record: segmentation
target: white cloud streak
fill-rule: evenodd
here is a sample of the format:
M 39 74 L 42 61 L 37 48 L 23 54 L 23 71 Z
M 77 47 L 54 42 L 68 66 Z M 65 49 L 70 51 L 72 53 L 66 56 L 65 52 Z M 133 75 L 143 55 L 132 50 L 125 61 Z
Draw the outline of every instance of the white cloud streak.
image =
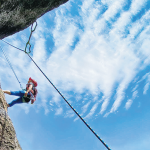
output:
M 96 110 L 98 106 L 99 102 L 97 102 L 97 104 L 96 102 L 90 111 L 84 118 L 84 119 L 88 119 L 87 118 L 89 119 L 91 117 L 92 117 Z
M 87 110 L 91 103 L 91 101 L 90 101 L 80 109 L 82 109 L 82 115 L 81 116 L 85 113 L 86 113 Z
M 63 112 L 63 108 L 57 108 L 56 111 L 55 115 L 61 115 Z
M 130 99 L 126 102 L 125 107 L 127 111 L 131 106 L 133 102 L 134 101 Z
M 149 90 L 150 82 L 150 74 L 148 73 L 149 74 L 145 74 L 147 75 L 147 78 L 146 82 L 147 82 L 145 86 L 144 87 L 143 93 L 144 95 L 147 94 L 148 88 Z
M 144 85 L 144 89 L 143 93 L 144 95 L 148 93 L 147 92 L 149 88 L 150 84 L 148 83 L 146 83 L 145 87 Z
M 134 87 L 134 91 L 132 90 L 133 91 L 132 95 L 132 99 L 130 99 L 126 102 L 125 107 L 126 110 L 128 110 L 131 106 L 133 102 L 133 100 L 138 96 L 138 92 L 137 89 L 136 91 Z

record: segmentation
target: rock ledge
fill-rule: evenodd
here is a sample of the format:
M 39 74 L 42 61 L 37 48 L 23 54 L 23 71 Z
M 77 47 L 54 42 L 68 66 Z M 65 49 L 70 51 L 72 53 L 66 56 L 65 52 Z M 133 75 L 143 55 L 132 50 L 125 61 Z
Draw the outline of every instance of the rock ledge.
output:
M 13 124 L 7 113 L 7 102 L 6 102 L 4 94 L 1 88 L 0 89 L 0 150 L 22 150 L 22 149 L 17 139 L 15 130 L 13 126 Z
M 40 17 L 46 13 L 47 12 L 53 10 L 53 9 L 58 7 L 62 4 L 66 3 L 69 0 L 0 0 L 0 39 L 2 39 L 6 37 L 22 30 L 28 27 Z

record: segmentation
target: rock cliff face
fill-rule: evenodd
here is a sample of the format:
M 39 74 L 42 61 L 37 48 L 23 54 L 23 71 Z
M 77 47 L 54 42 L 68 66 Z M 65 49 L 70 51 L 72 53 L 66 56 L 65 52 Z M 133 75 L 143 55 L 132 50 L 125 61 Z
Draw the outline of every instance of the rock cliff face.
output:
M 0 39 L 2 39 L 6 37 L 22 30 L 28 27 L 40 17 L 47 12 L 55 8 L 68 1 L 69 0 L 0 0 Z
M 7 105 L 4 94 L 1 89 L 0 87 L 0 150 L 22 150 L 22 149 L 19 144 L 16 136 L 15 130 L 11 121 L 11 120 L 7 114 Z

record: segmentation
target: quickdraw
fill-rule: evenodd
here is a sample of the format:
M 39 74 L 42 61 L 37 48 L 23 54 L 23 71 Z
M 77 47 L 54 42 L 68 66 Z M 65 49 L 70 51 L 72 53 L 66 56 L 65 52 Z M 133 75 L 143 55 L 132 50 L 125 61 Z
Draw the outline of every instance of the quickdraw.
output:
M 37 25 L 37 22 L 35 20 L 35 26 L 33 30 L 33 26 L 34 22 L 31 26 L 31 32 L 28 40 L 25 47 L 25 51 L 24 52 L 28 54 L 31 53 L 31 46 L 30 41 L 32 34 L 36 29 Z M 29 44 L 29 49 L 27 53 L 27 48 Z

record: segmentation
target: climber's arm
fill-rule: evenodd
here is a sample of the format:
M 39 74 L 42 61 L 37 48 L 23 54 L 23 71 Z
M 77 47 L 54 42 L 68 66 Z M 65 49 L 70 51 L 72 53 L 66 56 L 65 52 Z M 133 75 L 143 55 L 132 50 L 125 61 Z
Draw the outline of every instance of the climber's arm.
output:
M 28 89 L 25 93 L 24 96 L 27 96 L 28 92 L 30 92 L 31 91 L 33 86 L 32 87 L 31 83 Z

